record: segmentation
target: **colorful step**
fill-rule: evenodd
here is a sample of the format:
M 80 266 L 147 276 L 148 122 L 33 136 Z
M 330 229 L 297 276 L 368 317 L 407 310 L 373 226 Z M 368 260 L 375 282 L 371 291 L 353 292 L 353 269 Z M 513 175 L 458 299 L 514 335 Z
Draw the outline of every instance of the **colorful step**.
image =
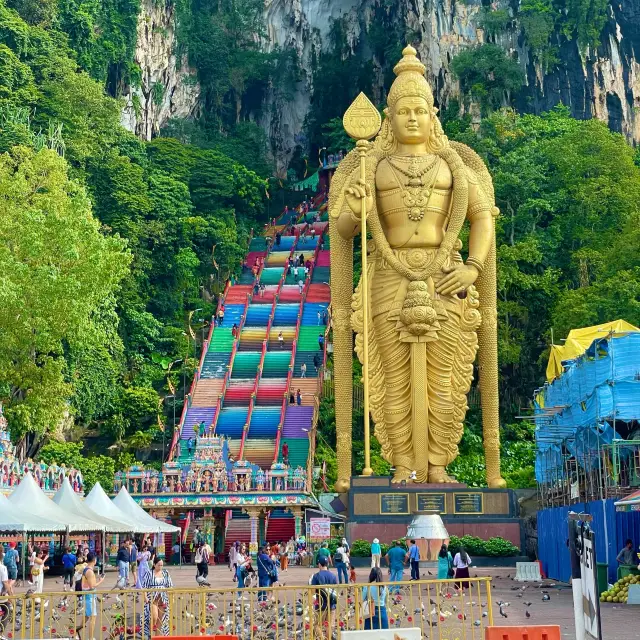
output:
M 261 359 L 261 353 L 252 351 L 250 352 L 244 352 L 240 351 L 236 353 L 231 374 L 231 378 L 251 379 L 255 379 L 257 369 Z
M 223 407 L 218 418 L 216 426 L 216 435 L 223 435 L 229 438 L 238 440 L 238 447 L 239 442 L 242 437 L 242 433 L 247 420 L 248 412 L 248 407 Z

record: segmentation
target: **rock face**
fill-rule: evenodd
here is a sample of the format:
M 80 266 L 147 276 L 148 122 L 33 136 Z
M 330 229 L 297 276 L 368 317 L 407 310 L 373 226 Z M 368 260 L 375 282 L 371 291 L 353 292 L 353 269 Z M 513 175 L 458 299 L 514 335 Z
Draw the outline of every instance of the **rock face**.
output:
M 526 85 L 516 98 L 516 105 L 520 111 L 539 113 L 563 102 L 577 118 L 597 117 L 631 141 L 640 142 L 640 0 L 612 0 L 607 23 L 597 50 L 580 51 L 575 40 L 558 40 L 560 66 L 544 73 L 527 47 L 517 21 L 494 41 L 520 62 L 527 79 Z M 292 93 L 279 91 L 275 83 L 257 117 L 270 142 L 270 150 L 280 174 L 284 173 L 297 147 L 305 149 L 304 122 L 310 108 L 312 89 L 312 63 L 319 51 L 329 46 L 329 36 L 332 20 L 342 18 L 347 26 L 347 41 L 352 50 L 369 51 L 367 31 L 381 0 L 265 0 L 264 11 L 266 32 L 265 49 L 279 48 L 296 50 L 302 77 Z M 144 0 L 139 20 L 136 59 L 142 70 L 142 86 L 129 92 L 122 118 L 126 127 L 147 139 L 156 134 L 169 118 L 187 118 L 197 115 L 199 88 L 194 71 L 176 58 L 175 19 L 172 0 Z M 487 41 L 486 35 L 479 25 L 484 0 L 387 0 L 384 10 L 404 21 L 404 32 L 416 34 L 412 41 L 427 69 L 437 104 L 442 107 L 459 94 L 458 84 L 450 72 L 450 61 L 460 50 Z M 380 102 L 384 99 L 381 72 L 373 98 Z M 493 0 L 490 7 L 510 9 L 511 0 Z
M 624 134 L 629 141 L 635 143 L 640 142 L 640 2 L 636 0 L 614 0 L 610 6 L 610 18 L 601 35 L 601 44 L 597 50 L 589 50 L 581 54 L 575 41 L 560 41 L 559 57 L 565 64 L 545 74 L 532 63 L 531 57 L 525 50 L 520 57 L 527 71 L 528 85 L 521 94 L 517 106 L 520 110 L 538 113 L 547 110 L 560 103 L 570 107 L 573 116 L 582 119 L 596 117 L 606 122 L 612 130 Z
M 560 41 L 560 58 L 565 64 L 544 74 L 526 47 L 518 24 L 499 36 L 496 42 L 519 60 L 526 74 L 527 82 L 516 102 L 521 111 L 540 113 L 562 102 L 579 118 L 597 117 L 607 122 L 612 129 L 622 133 L 631 141 L 640 142 L 640 4 L 637 0 L 615 0 L 610 6 L 610 19 L 601 37 L 602 43 L 596 51 L 580 52 L 575 41 Z M 295 48 L 306 78 L 296 86 L 293 99 L 279 100 L 275 94 L 270 96 L 261 123 L 272 143 L 271 150 L 280 171 L 286 166 L 297 145 L 305 146 L 301 131 L 309 108 L 312 89 L 311 62 L 316 52 L 327 46 L 331 19 L 343 18 L 347 25 L 347 38 L 350 46 L 368 49 L 366 32 L 377 0 L 265 0 L 265 19 L 267 30 L 267 47 Z M 412 0 L 392 0 L 390 11 L 404 20 L 407 33 L 416 33 L 414 44 L 426 66 L 437 104 L 443 106 L 459 94 L 459 88 L 449 69 L 451 60 L 460 50 L 486 41 L 485 34 L 479 23 L 483 0 L 427 0 L 423 2 Z M 495 0 L 492 9 L 509 8 L 509 1 Z M 382 84 L 380 80 L 376 99 L 382 99 Z
M 151 139 L 170 118 L 188 118 L 197 114 L 200 89 L 196 76 L 196 71 L 187 66 L 186 54 L 179 60 L 176 54 L 177 45 L 174 6 L 171 0 L 142 0 L 142 8 L 138 20 L 135 60 L 140 67 L 142 79 L 140 87 L 131 87 L 125 98 L 126 103 L 121 116 L 122 125 L 144 139 Z

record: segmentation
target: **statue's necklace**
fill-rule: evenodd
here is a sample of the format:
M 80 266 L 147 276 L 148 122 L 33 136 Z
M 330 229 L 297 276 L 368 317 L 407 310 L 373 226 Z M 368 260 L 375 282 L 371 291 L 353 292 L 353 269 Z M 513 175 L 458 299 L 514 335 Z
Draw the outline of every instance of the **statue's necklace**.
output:
M 386 158 L 393 170 L 395 170 L 409 178 L 407 185 L 402 186 L 400 180 L 396 177 L 401 188 L 403 201 L 408 210 L 408 216 L 411 221 L 418 222 L 422 220 L 438 174 L 441 158 L 435 155 L 423 168 L 419 166 L 417 157 L 412 157 L 409 165 L 406 169 L 395 163 L 391 157 Z

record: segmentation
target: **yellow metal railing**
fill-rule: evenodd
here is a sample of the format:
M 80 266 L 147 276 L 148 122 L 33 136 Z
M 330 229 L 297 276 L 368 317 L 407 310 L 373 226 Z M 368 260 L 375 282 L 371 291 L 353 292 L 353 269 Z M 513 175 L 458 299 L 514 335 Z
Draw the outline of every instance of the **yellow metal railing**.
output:
M 298 586 L 257 589 L 176 589 L 148 591 L 127 590 L 117 591 L 28 594 L 0 598 L 0 637 L 10 640 L 24 640 L 30 638 L 79 638 L 83 640 L 141 640 L 152 635 L 195 636 L 233 634 L 245 640 L 330 640 L 340 637 L 342 631 L 364 629 L 367 616 L 374 622 L 382 616 L 382 611 L 363 599 L 363 584 L 320 587 Z M 454 590 L 455 581 L 432 581 L 387 583 L 386 615 L 390 629 L 417 627 L 431 640 L 483 640 L 485 628 L 493 624 L 490 578 L 469 579 L 469 587 L 464 591 Z M 96 616 L 86 617 L 87 609 L 95 605 Z M 154 621 L 157 629 L 150 628 Z

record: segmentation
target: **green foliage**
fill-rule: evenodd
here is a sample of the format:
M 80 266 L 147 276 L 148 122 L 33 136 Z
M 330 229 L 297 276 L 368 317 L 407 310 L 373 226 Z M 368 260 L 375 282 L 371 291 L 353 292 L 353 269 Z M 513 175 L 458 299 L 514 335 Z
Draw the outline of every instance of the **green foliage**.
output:
M 554 39 L 558 42 L 560 34 L 569 39 L 575 39 L 582 54 L 590 47 L 595 48 L 599 46 L 601 34 L 607 21 L 610 4 L 608 0 L 523 0 L 518 11 L 518 20 L 522 26 L 525 37 L 535 56 L 542 64 L 545 70 L 561 62 L 558 57 L 558 46 L 552 43 Z
M 76 423 L 75 433 L 91 434 L 87 448 L 109 446 L 119 465 L 131 465 L 133 452 L 142 457 L 162 436 L 157 420 L 171 425 L 174 405 L 160 401 L 168 392 L 167 376 L 170 362 L 183 361 L 170 372 L 178 399 L 189 385 L 196 361 L 186 322 L 189 310 L 200 308 L 204 317 L 211 316 L 216 295 L 245 252 L 251 226 L 262 225 L 265 180 L 217 148 L 205 149 L 162 138 L 146 144 L 120 127 L 120 104 L 105 93 L 104 85 L 113 96 L 135 76 L 131 62 L 139 3 L 127 0 L 32 5 L 28 0 L 12 0 L 28 21 L 0 1 L 0 61 L 5 72 L 0 83 L 0 157 L 0 188 L 5 204 L 0 224 L 0 261 L 5 277 L 0 292 L 0 348 L 9 361 L 0 374 L 0 393 L 13 434 L 26 439 L 30 456 L 35 453 L 46 435 Z M 247 125 L 244 147 L 229 141 L 225 147 L 249 159 L 250 137 L 256 135 L 254 125 Z M 153 88 L 156 103 L 163 99 L 157 87 Z M 252 160 L 264 170 L 254 149 Z
M 465 535 L 461 537 L 455 536 L 450 537 L 448 548 L 452 555 L 457 554 L 461 547 L 464 547 L 467 553 L 473 558 L 478 556 L 501 557 L 506 557 L 515 556 L 520 554 L 520 549 L 509 541 L 501 537 L 493 537 L 486 540 L 470 535 Z
M 68 468 L 74 468 L 80 470 L 83 476 L 85 492 L 89 491 L 97 481 L 107 491 L 111 489 L 115 472 L 115 466 L 113 458 L 102 455 L 88 457 L 82 454 L 83 442 L 65 442 L 51 441 L 42 447 L 38 454 L 37 460 L 49 464 L 64 465 Z
M 509 95 L 516 93 L 524 83 L 524 77 L 518 62 L 509 57 L 502 48 L 492 44 L 483 44 L 472 48 L 466 49 L 455 56 L 451 63 L 451 69 L 455 76 L 459 79 L 462 93 L 480 104 L 484 113 L 494 110 L 504 105 Z
M 509 26 L 513 19 L 508 9 L 500 9 L 492 10 L 487 8 L 483 8 L 479 20 L 479 24 L 490 37 L 494 37 L 505 31 Z
M 350 555 L 354 557 L 371 557 L 371 542 L 367 540 L 357 539 L 351 542 L 350 549 Z
M 556 0 L 559 10 L 564 10 L 566 16 L 562 24 L 562 32 L 569 38 L 575 37 L 581 50 L 585 50 L 588 47 L 597 47 L 600 43 L 600 36 L 607 21 L 610 4 L 609 0 Z
M 526 39 L 536 59 L 542 64 L 544 69 L 547 70 L 559 61 L 557 56 L 558 48 L 551 44 L 551 38 L 555 30 L 558 15 L 553 6 L 552 0 L 525 0 L 520 7 L 518 15 Z
M 61 29 L 69 35 L 70 46 L 77 52 L 78 62 L 94 78 L 107 87 L 111 95 L 120 96 L 122 88 L 138 78 L 139 72 L 134 65 L 133 59 L 136 41 L 138 16 L 140 12 L 140 0 L 58 0 L 58 20 Z
M 0 196 L 3 202 L 3 214 L 0 218 L 0 269 L 4 275 L 0 296 L 0 349 L 6 361 L 0 373 L 0 382 L 9 386 L 11 401 L 6 413 L 16 434 L 31 432 L 42 434 L 59 423 L 67 410 L 65 399 L 71 390 L 64 379 L 64 344 L 81 346 L 93 341 L 94 311 L 102 305 L 113 310 L 113 293 L 124 276 L 129 258 L 124 250 L 124 244 L 118 237 L 104 237 L 91 213 L 90 205 L 85 189 L 69 178 L 67 162 L 48 148 L 37 152 L 21 147 L 14 147 L 11 154 L 0 155 Z

